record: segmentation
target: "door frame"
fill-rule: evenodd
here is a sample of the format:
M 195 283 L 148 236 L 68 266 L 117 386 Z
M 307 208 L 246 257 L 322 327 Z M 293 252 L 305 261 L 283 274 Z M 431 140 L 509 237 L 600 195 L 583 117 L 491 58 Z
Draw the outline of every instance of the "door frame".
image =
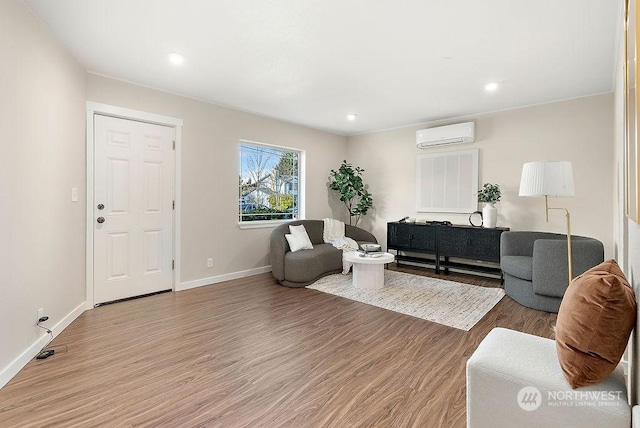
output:
M 173 258 L 175 262 L 173 274 L 173 291 L 180 280 L 181 253 L 180 249 L 181 227 L 181 140 L 183 123 L 182 119 L 105 104 L 87 101 L 86 106 L 86 199 L 86 292 L 85 309 L 92 309 L 94 305 L 94 209 L 94 150 L 94 118 L 96 114 L 172 127 L 175 131 L 175 144 L 173 172 L 174 173 L 173 188 L 175 207 L 173 214 Z

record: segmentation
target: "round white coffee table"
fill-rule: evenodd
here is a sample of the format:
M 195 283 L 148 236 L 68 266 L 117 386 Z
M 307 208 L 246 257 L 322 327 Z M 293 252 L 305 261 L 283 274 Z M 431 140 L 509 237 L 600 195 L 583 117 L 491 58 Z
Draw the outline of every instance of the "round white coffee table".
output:
M 367 289 L 379 289 L 384 287 L 384 265 L 394 261 L 394 255 L 389 253 L 373 253 L 366 256 L 361 256 L 362 253 L 355 252 L 347 252 L 343 254 L 344 260 L 353 263 L 353 285 L 358 288 Z

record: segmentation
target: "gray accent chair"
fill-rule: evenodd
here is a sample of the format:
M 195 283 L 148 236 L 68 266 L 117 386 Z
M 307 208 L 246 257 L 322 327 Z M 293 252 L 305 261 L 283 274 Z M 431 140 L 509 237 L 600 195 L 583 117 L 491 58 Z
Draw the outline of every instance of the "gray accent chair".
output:
M 523 306 L 548 312 L 557 313 L 568 284 L 567 241 L 566 235 L 553 233 L 520 231 L 508 231 L 501 234 L 500 264 L 504 277 L 504 285 L 505 293 Z M 593 238 L 578 236 L 572 236 L 572 269 L 574 278 L 604 261 L 604 248 L 602 242 Z
M 298 220 L 279 225 L 272 231 L 270 239 L 270 259 L 273 276 L 283 285 L 289 287 L 303 287 L 312 283 L 324 276 L 342 271 L 342 251 L 323 241 L 323 230 L 324 224 L 322 220 Z M 304 225 L 314 248 L 291 252 L 285 234 L 290 233 L 289 225 Z M 355 226 L 345 225 L 345 235 L 359 243 L 377 243 L 375 236 L 368 232 Z

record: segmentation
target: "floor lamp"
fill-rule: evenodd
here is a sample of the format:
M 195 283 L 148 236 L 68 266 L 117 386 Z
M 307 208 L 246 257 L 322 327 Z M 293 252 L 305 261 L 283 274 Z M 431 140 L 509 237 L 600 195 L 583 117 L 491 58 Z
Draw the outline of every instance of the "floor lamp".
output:
M 567 197 L 574 196 L 574 186 L 572 168 L 571 162 L 566 161 L 537 161 L 523 164 L 522 173 L 519 192 L 519 196 L 536 197 L 545 196 L 545 209 L 546 219 L 547 223 L 549 210 L 555 209 L 560 210 L 564 210 L 566 214 L 567 238 L 568 272 L 569 284 L 572 280 L 572 262 L 570 220 L 570 212 L 565 208 L 553 207 L 549 207 L 548 202 L 548 197 Z

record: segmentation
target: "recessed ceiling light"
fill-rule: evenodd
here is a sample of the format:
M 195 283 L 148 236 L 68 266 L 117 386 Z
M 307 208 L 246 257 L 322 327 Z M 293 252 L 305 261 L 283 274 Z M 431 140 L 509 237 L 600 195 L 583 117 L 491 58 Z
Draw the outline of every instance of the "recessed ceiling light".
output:
M 183 64 L 185 60 L 185 58 L 182 54 L 176 53 L 170 53 L 168 56 L 170 63 L 176 66 L 179 66 Z
M 498 83 L 496 82 L 491 82 L 484 85 L 484 89 L 488 92 L 492 92 L 497 90 L 498 86 Z
M 352 121 L 356 120 L 357 116 L 357 114 L 349 114 L 348 113 L 347 118 L 350 121 Z

